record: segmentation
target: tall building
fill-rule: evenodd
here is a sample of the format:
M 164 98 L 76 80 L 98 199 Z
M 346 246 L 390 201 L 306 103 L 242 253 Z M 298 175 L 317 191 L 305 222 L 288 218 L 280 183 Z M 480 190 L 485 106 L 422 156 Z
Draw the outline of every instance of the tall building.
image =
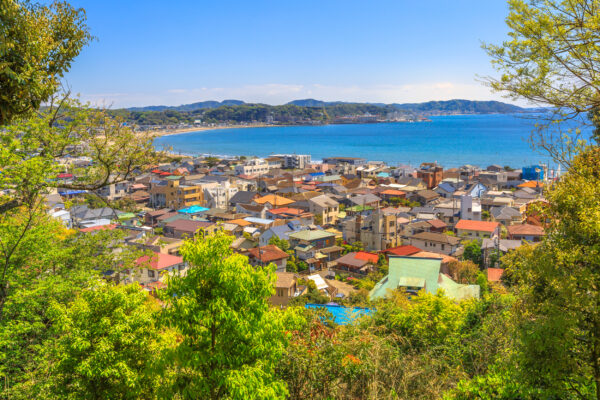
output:
M 311 155 L 286 154 L 273 155 L 273 157 L 278 157 L 282 159 L 283 168 L 292 169 L 303 169 L 307 167 L 311 162 Z
M 427 186 L 428 189 L 432 189 L 438 186 L 438 184 L 442 181 L 443 177 L 443 168 L 436 163 L 422 163 L 420 167 L 417 171 L 417 177 L 423 180 Z

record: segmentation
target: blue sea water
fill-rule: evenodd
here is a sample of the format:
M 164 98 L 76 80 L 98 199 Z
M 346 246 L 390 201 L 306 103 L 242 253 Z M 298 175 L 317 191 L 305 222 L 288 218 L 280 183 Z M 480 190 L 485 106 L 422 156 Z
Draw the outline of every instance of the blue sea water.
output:
M 404 164 L 417 165 L 423 162 L 436 161 L 446 167 L 455 167 L 467 164 L 486 166 L 492 164 L 508 165 L 517 168 L 527 165 L 550 161 L 547 155 L 531 150 L 528 140 L 540 117 L 533 114 L 494 114 L 490 115 L 468 115 L 431 117 L 431 122 L 304 126 L 279 126 L 260 128 L 238 128 L 201 131 L 165 136 L 155 139 L 156 148 L 172 147 L 174 152 L 191 155 L 206 154 L 235 156 L 240 155 L 261 157 L 280 153 L 311 154 L 314 161 L 330 156 L 364 157 L 369 160 L 384 161 L 390 165 Z

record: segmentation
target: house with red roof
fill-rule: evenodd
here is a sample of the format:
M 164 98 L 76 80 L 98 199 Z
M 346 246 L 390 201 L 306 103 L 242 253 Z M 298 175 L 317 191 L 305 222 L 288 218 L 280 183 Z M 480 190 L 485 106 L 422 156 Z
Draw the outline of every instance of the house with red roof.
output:
M 540 242 L 544 235 L 544 229 L 543 227 L 531 224 L 520 224 L 518 225 L 512 225 L 507 227 L 508 233 L 508 238 L 514 240 L 524 240 L 530 242 Z
M 274 245 L 267 245 L 265 246 L 252 248 L 248 250 L 248 255 L 251 266 L 265 266 L 271 264 L 275 264 L 277 272 L 286 272 L 287 259 L 291 256 Z
M 402 256 L 410 256 L 417 253 L 423 251 L 419 248 L 411 245 L 403 245 L 395 247 L 386 249 L 380 252 L 385 255 L 388 261 L 390 255 Z
M 456 233 L 460 237 L 475 239 L 489 238 L 496 234 L 500 234 L 500 223 L 496 222 L 486 221 L 477 221 L 460 219 L 455 226 Z
M 406 192 L 400 190 L 392 189 L 387 189 L 385 190 L 378 193 L 378 194 L 384 201 L 388 201 L 393 198 L 398 198 L 402 199 L 406 198 Z
M 378 254 L 361 251 L 357 252 L 353 252 L 346 254 L 334 261 L 334 265 L 332 269 L 361 275 L 365 275 L 374 270 L 379 258 Z
M 139 258 L 134 262 L 137 268 L 132 275 L 132 279 L 139 282 L 143 285 L 146 285 L 150 283 L 160 281 L 166 273 L 184 273 L 187 269 L 187 263 L 185 263 L 182 257 L 170 254 L 154 252 L 150 255 L 146 255 Z

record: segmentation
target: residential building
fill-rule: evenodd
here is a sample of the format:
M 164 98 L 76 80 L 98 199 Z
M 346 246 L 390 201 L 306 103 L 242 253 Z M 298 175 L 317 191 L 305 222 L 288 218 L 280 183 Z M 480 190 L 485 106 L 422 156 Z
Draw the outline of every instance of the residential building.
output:
M 333 269 L 335 270 L 347 272 L 360 275 L 366 275 L 374 270 L 379 258 L 377 254 L 370 253 L 362 251 L 357 252 L 350 252 L 334 261 Z
M 339 203 L 326 195 L 321 195 L 314 197 L 310 198 L 307 202 L 309 211 L 316 216 L 319 216 L 321 220 L 321 224 L 329 225 L 333 225 L 337 223 L 337 218 L 339 211 Z
M 544 228 L 540 226 L 529 224 L 521 224 L 519 225 L 512 225 L 507 227 L 508 233 L 508 238 L 515 240 L 524 240 L 530 242 L 540 242 L 544 235 Z
M 170 254 L 153 252 L 152 255 L 146 255 L 139 258 L 134 262 L 138 268 L 134 270 L 127 271 L 126 274 L 130 280 L 136 281 L 143 285 L 159 281 L 166 273 L 182 273 L 187 269 L 187 265 L 184 261 L 182 257 Z
M 279 157 L 282 161 L 282 167 L 288 169 L 303 169 L 311 163 L 311 155 L 286 154 L 277 154 L 272 157 Z
M 407 239 L 409 244 L 426 251 L 450 255 L 454 254 L 457 249 L 459 248 L 461 240 L 459 238 L 441 233 L 431 232 L 422 232 L 411 236 Z
M 211 222 L 185 219 L 178 219 L 168 223 L 163 227 L 163 232 L 166 237 L 176 238 L 193 237 L 198 231 L 202 230 L 209 234 L 215 233 L 217 225 Z
M 297 283 L 297 278 L 294 273 L 286 272 L 275 272 L 277 279 L 274 285 L 275 287 L 275 293 L 271 296 L 270 300 L 271 304 L 277 306 L 281 306 L 285 307 L 289 302 L 292 298 L 297 297 L 300 293 Z
M 323 158 L 323 163 L 326 164 L 338 165 L 347 164 L 351 165 L 358 166 L 366 164 L 366 159 L 364 158 L 348 157 L 326 157 L 328 158 Z
M 435 163 L 422 163 L 420 167 L 417 171 L 417 178 L 422 179 L 425 183 L 428 189 L 432 189 L 436 187 L 442 181 L 443 177 L 443 168 Z
M 148 191 L 150 195 L 150 206 L 156 208 L 162 208 L 166 207 L 174 209 L 179 209 L 196 205 L 204 205 L 204 195 L 202 185 L 188 183 L 184 184 L 180 182 L 181 177 L 168 177 L 170 178 L 153 183 Z
M 281 162 L 277 163 L 270 163 L 264 159 L 256 158 L 247 161 L 243 164 L 235 166 L 235 171 L 236 175 L 244 175 L 255 176 L 262 175 L 268 173 L 270 169 L 275 168 L 281 168 Z
M 287 259 L 291 256 L 274 245 L 268 245 L 264 246 L 252 248 L 248 250 L 249 263 L 254 266 L 265 266 L 271 264 L 275 264 L 277 272 L 286 272 L 286 265 Z
M 392 214 L 387 214 L 379 210 L 368 215 L 364 215 L 360 213 L 344 221 L 343 232 L 345 240 L 350 243 L 361 242 L 366 250 L 371 251 L 381 251 L 391 247 L 395 247 L 401 242 L 400 237 L 400 229 L 397 223 L 397 217 Z
M 476 239 L 489 238 L 500 233 L 500 225 L 498 222 L 486 221 L 479 221 L 465 220 L 461 219 L 455 226 L 457 236 L 463 238 Z
M 438 289 L 442 289 L 445 295 L 454 300 L 462 300 L 472 298 L 479 298 L 481 288 L 477 285 L 471 285 L 459 284 L 455 282 L 445 274 L 441 273 L 442 258 L 430 258 L 395 256 L 390 256 L 389 261 L 389 274 L 374 286 L 368 297 L 372 300 L 388 297 L 390 291 L 398 289 L 403 290 L 410 295 L 414 295 L 422 291 L 433 294 L 437 293 Z

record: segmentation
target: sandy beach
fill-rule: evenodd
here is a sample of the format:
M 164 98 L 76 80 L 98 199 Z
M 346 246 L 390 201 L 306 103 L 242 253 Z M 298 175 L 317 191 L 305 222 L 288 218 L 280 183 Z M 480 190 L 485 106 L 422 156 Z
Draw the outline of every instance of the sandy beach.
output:
M 171 135 L 189 132 L 195 132 L 211 130 L 229 129 L 246 128 L 269 127 L 275 126 L 261 123 L 256 124 L 236 125 L 227 125 L 205 126 L 195 127 L 176 129 L 162 129 L 142 131 L 138 131 L 139 134 L 146 134 L 150 135 L 154 137 L 158 137 Z

